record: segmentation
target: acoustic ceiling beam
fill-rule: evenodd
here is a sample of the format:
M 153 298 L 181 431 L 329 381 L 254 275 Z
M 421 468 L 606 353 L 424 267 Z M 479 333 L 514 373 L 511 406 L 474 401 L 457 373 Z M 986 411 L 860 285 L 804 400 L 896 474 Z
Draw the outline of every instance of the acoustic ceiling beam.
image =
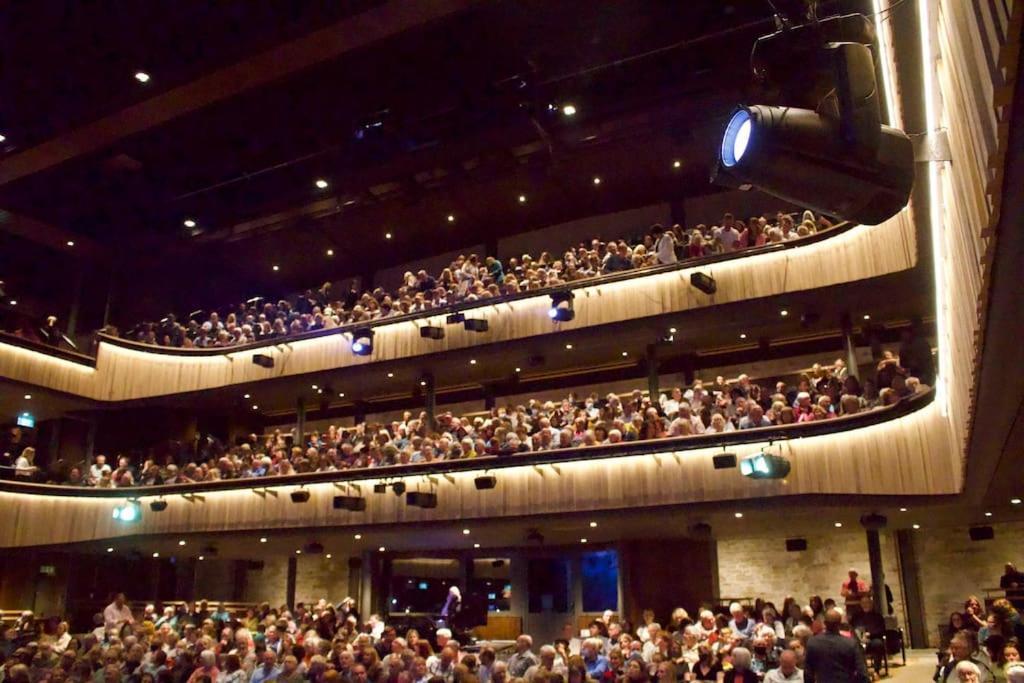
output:
M 474 0 L 433 0 L 429 2 L 393 1 L 216 71 L 16 154 L 0 162 L 0 186 L 108 147 L 120 140 L 140 133 L 211 105 L 273 82 L 376 42 L 384 40 L 421 25 L 450 16 L 471 6 Z

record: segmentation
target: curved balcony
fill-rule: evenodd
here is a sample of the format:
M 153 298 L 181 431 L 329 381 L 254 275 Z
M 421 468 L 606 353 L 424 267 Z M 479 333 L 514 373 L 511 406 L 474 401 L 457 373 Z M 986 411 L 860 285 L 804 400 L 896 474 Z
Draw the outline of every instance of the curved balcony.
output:
M 142 534 L 365 525 L 545 514 L 583 510 L 605 510 L 803 495 L 935 496 L 959 492 L 962 470 L 946 424 L 929 391 L 885 408 L 825 421 L 616 445 L 529 453 L 517 455 L 277 477 L 123 489 L 96 489 L 0 481 L 0 502 L 12 523 L 0 528 L 0 547 L 56 544 Z M 785 480 L 749 480 L 735 469 L 715 470 L 711 456 L 732 448 L 740 457 L 765 449 L 782 454 L 792 462 L 792 472 Z M 439 495 L 436 509 L 408 507 L 400 496 L 372 494 L 371 482 L 403 481 L 409 491 L 431 488 Z M 140 522 L 128 524 L 112 519 L 113 506 L 137 498 L 143 510 Z M 367 498 L 366 511 L 333 510 L 332 497 L 343 493 Z M 477 490 L 472 480 L 486 470 L 498 476 L 498 486 L 492 490 Z M 300 486 L 311 492 L 308 503 L 292 504 L 289 494 Z M 168 499 L 167 510 L 150 512 L 150 501 Z
M 843 226 L 799 240 L 633 272 L 627 272 L 564 286 L 576 295 L 576 315 L 574 321 L 554 324 L 547 315 L 551 291 L 538 290 L 494 300 L 466 302 L 449 308 L 315 332 L 298 337 L 222 349 L 184 349 L 157 347 L 109 337 L 101 338 L 95 366 L 14 345 L 5 336 L 0 342 L 0 374 L 13 380 L 102 401 L 123 401 L 202 390 L 470 348 L 597 326 L 807 290 L 889 274 L 912 268 L 916 262 L 916 238 L 910 211 L 904 211 L 878 226 Z M 417 328 L 421 325 L 443 326 L 451 311 L 488 321 L 489 331 L 481 335 L 453 327 L 443 340 L 422 339 Z M 352 355 L 343 335 L 356 327 L 372 327 L 376 333 L 372 357 Z M 699 271 L 713 276 L 717 283 L 717 293 L 707 296 L 689 285 L 690 274 Z M 274 367 L 268 370 L 250 362 L 256 352 L 274 358 Z

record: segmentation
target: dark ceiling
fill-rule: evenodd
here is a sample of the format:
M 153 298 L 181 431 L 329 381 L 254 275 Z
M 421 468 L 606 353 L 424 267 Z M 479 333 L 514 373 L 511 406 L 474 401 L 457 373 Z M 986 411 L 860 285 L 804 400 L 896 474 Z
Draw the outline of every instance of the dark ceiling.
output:
M 95 248 L 96 264 L 85 277 L 85 298 L 104 299 L 111 269 L 115 275 L 114 323 L 129 324 L 144 316 L 227 304 L 256 292 L 275 297 L 330 279 L 356 275 L 561 221 L 714 191 L 707 178 L 718 126 L 731 107 L 751 92 L 748 59 L 753 40 L 774 28 L 767 2 L 585 2 L 448 0 L 413 6 L 383 0 L 310 5 L 272 2 L 94 3 L 71 5 L 50 0 L 0 7 L 0 57 L 6 65 L 0 84 L 0 207 L 16 217 L 40 221 L 58 231 L 47 242 L 58 250 Z M 39 277 L 39 262 L 9 265 L 6 279 L 24 282 L 25 300 Z M 230 97 L 197 85 L 235 68 Z M 383 39 L 342 49 L 346 31 L 374 31 Z M 278 49 L 280 78 L 263 79 L 268 66 L 259 56 Z M 298 50 L 319 50 L 330 59 L 301 61 Z M 314 39 L 334 29 L 338 40 L 321 44 Z M 840 0 L 835 10 L 859 6 L 861 0 Z M 141 69 L 152 76 L 144 85 L 133 77 Z M 573 103 L 577 115 L 567 118 L 560 108 Z M 590 181 L 596 173 L 605 181 L 598 189 Z M 31 239 L 42 230 L 20 230 Z

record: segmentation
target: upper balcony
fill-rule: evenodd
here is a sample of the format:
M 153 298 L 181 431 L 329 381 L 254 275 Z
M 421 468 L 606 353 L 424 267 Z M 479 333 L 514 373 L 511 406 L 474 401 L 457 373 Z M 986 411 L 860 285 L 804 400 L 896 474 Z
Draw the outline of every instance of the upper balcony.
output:
M 361 367 L 369 364 L 405 360 L 424 364 L 433 354 L 474 349 L 499 354 L 504 345 L 529 340 L 534 343 L 557 334 L 584 335 L 614 328 L 619 335 L 629 328 L 660 327 L 665 319 L 683 328 L 689 314 L 706 308 L 772 298 L 796 300 L 802 292 L 899 273 L 913 268 L 917 261 L 915 228 L 908 209 L 877 226 L 842 224 L 808 237 L 734 252 L 581 280 L 553 288 L 531 290 L 504 297 L 463 302 L 450 306 L 233 347 L 196 349 L 166 348 L 101 335 L 95 361 L 4 335 L 0 343 L 0 374 L 13 381 L 103 402 L 130 401 Z M 552 292 L 572 291 L 576 318 L 568 322 L 553 322 L 548 315 Z M 374 332 L 372 355 L 362 356 L 350 352 L 351 332 L 367 327 Z M 487 322 L 486 332 L 472 332 L 445 322 L 452 312 Z M 690 276 L 698 272 L 714 278 L 718 291 L 708 295 L 690 285 Z M 421 326 L 445 327 L 443 340 L 421 337 Z M 271 369 L 252 362 L 257 354 L 273 360 Z M 881 299 L 872 305 L 879 313 L 892 303 Z

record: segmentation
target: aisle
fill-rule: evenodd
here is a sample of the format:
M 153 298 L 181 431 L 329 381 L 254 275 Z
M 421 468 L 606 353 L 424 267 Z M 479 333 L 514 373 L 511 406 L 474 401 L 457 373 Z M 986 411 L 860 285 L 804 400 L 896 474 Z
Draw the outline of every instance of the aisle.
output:
M 907 667 L 892 667 L 890 678 L 883 678 L 882 681 L 893 681 L 901 683 L 926 683 L 932 680 L 935 670 L 936 658 L 934 649 L 911 650 L 907 652 Z M 896 660 L 900 659 L 897 654 Z

